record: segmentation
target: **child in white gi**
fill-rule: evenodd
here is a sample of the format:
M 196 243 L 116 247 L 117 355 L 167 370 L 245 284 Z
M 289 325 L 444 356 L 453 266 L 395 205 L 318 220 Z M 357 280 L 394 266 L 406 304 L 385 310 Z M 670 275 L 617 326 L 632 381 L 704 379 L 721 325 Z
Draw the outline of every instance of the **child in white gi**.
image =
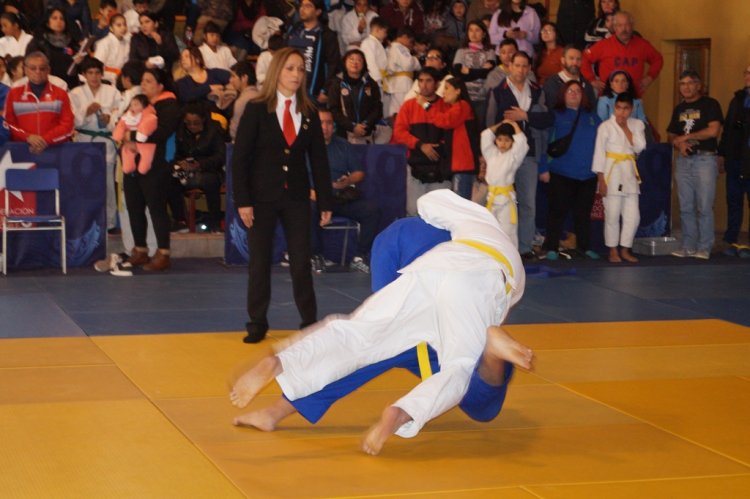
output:
M 114 122 L 111 117 L 120 105 L 121 94 L 113 86 L 102 83 L 104 66 L 100 61 L 88 56 L 79 64 L 79 72 L 85 78 L 86 83 L 71 90 L 69 94 L 75 120 L 76 135 L 74 141 L 79 142 L 100 142 L 105 144 L 106 202 L 106 220 L 108 229 L 114 228 L 116 224 L 117 209 L 115 187 L 115 177 L 116 149 L 111 136 L 114 126 Z
M 592 167 L 598 178 L 598 191 L 603 197 L 605 216 L 604 238 L 606 246 L 610 248 L 609 261 L 616 264 L 624 260 L 633 263 L 639 261 L 630 251 L 640 221 L 639 204 L 639 191 L 640 178 L 636 164 L 636 157 L 646 146 L 643 121 L 630 117 L 633 111 L 633 97 L 624 93 L 619 95 L 615 101 L 614 114 L 599 126 Z M 618 254 L 618 243 L 621 249 Z
M 124 16 L 120 14 L 116 14 L 111 17 L 109 27 L 110 31 L 107 36 L 96 42 L 96 47 L 94 56 L 104 64 L 104 79 L 108 81 L 112 84 L 115 84 L 123 66 L 129 59 L 131 34 L 128 32 L 128 28 L 126 20 Z
M 389 107 L 385 116 L 392 116 L 398 112 L 413 83 L 413 73 L 421 69 L 418 59 L 411 54 L 411 49 L 414 43 L 415 37 L 413 32 L 408 26 L 400 29 L 396 38 L 390 45 L 387 51 L 387 85 L 389 97 Z
M 485 179 L 488 185 L 488 194 L 486 206 L 499 222 L 502 229 L 518 249 L 518 234 L 516 197 L 513 185 L 516 173 L 529 149 L 526 136 L 515 121 L 505 120 L 500 123 L 483 131 L 481 135 L 481 150 L 487 164 Z
M 218 25 L 212 22 L 208 22 L 204 29 L 204 42 L 199 48 L 204 60 L 206 69 L 218 68 L 228 70 L 237 62 L 229 47 L 222 43 L 221 34 L 221 30 Z
M 365 54 L 365 60 L 369 75 L 373 81 L 377 82 L 380 87 L 384 111 L 385 116 L 389 108 L 386 97 L 387 86 L 385 86 L 385 77 L 387 73 L 387 55 L 383 43 L 387 36 L 388 27 L 386 22 L 380 17 L 375 17 L 370 22 L 370 28 L 369 35 L 361 42 L 360 49 Z

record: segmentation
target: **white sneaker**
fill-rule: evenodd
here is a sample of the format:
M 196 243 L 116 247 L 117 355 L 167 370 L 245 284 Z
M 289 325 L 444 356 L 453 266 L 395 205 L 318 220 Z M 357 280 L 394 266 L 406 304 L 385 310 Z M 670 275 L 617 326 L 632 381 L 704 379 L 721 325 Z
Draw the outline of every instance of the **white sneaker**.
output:
M 694 258 L 705 260 L 709 260 L 710 258 L 710 252 L 706 250 L 699 250 L 694 253 L 694 254 L 690 255 Z
M 289 255 L 286 251 L 282 253 L 282 257 L 280 263 L 281 267 L 289 267 L 290 265 Z
M 366 261 L 361 257 L 357 256 L 352 259 L 350 265 L 350 269 L 353 270 L 364 273 L 370 273 L 370 268 Z
M 687 257 L 692 257 L 696 254 L 696 250 L 689 250 L 684 248 L 671 252 L 672 257 L 673 256 L 682 258 Z
M 120 255 L 117 253 L 111 253 L 108 258 L 95 262 L 94 267 L 97 272 L 106 272 L 115 269 L 120 262 L 122 261 Z

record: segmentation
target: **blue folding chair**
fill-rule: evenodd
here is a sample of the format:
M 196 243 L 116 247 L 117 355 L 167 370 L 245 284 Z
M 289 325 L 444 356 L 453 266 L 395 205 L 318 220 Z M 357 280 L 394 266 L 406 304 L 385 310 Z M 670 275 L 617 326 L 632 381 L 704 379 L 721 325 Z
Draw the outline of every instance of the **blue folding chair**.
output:
M 5 177 L 5 194 L 4 199 L 5 215 L 2 226 L 3 230 L 3 274 L 7 276 L 7 266 L 9 258 L 7 239 L 8 233 L 12 231 L 30 231 L 53 230 L 60 231 L 61 243 L 61 262 L 63 274 L 66 274 L 66 249 L 65 218 L 60 213 L 59 170 L 46 168 L 29 170 L 19 169 L 7 169 Z M 55 191 L 55 214 L 38 214 L 34 216 L 15 216 L 10 214 L 9 197 L 10 191 L 31 192 L 44 192 Z

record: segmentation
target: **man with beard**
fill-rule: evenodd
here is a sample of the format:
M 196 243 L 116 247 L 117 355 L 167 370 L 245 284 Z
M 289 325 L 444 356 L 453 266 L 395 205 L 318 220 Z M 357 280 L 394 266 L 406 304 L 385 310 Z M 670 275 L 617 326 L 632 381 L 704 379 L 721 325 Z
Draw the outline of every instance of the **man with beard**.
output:
M 582 51 L 573 45 L 567 45 L 564 50 L 561 58 L 562 70 L 557 74 L 546 79 L 543 88 L 546 104 L 548 108 L 554 108 L 557 102 L 560 88 L 569 81 L 574 80 L 581 82 L 583 88 L 586 95 L 591 103 L 596 103 L 596 93 L 593 85 L 582 76 L 580 70 L 582 62 Z

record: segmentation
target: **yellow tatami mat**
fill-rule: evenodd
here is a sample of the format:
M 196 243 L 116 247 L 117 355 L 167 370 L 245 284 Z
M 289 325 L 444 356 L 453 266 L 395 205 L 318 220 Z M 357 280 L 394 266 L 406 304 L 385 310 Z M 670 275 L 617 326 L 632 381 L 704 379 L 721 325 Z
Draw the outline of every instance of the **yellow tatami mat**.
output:
M 359 437 L 378 417 L 383 408 L 409 390 L 418 379 L 400 370 L 388 373 L 335 405 L 315 427 L 295 415 L 284 421 L 274 433 L 232 427 L 231 418 L 242 412 L 228 404 L 227 387 L 234 374 L 270 352 L 290 332 L 273 331 L 270 340 L 258 345 L 243 345 L 240 333 L 191 334 L 0 340 L 0 497 L 308 498 L 337 497 L 499 498 L 662 497 L 744 497 L 750 485 L 750 329 L 717 320 L 507 326 L 510 332 L 537 352 L 537 372 L 518 372 L 511 385 L 503 412 L 491 423 L 477 423 L 455 409 L 427 425 L 415 439 L 391 438 L 380 456 L 373 458 L 359 452 Z M 248 408 L 266 405 L 279 397 L 278 386 L 272 384 Z

